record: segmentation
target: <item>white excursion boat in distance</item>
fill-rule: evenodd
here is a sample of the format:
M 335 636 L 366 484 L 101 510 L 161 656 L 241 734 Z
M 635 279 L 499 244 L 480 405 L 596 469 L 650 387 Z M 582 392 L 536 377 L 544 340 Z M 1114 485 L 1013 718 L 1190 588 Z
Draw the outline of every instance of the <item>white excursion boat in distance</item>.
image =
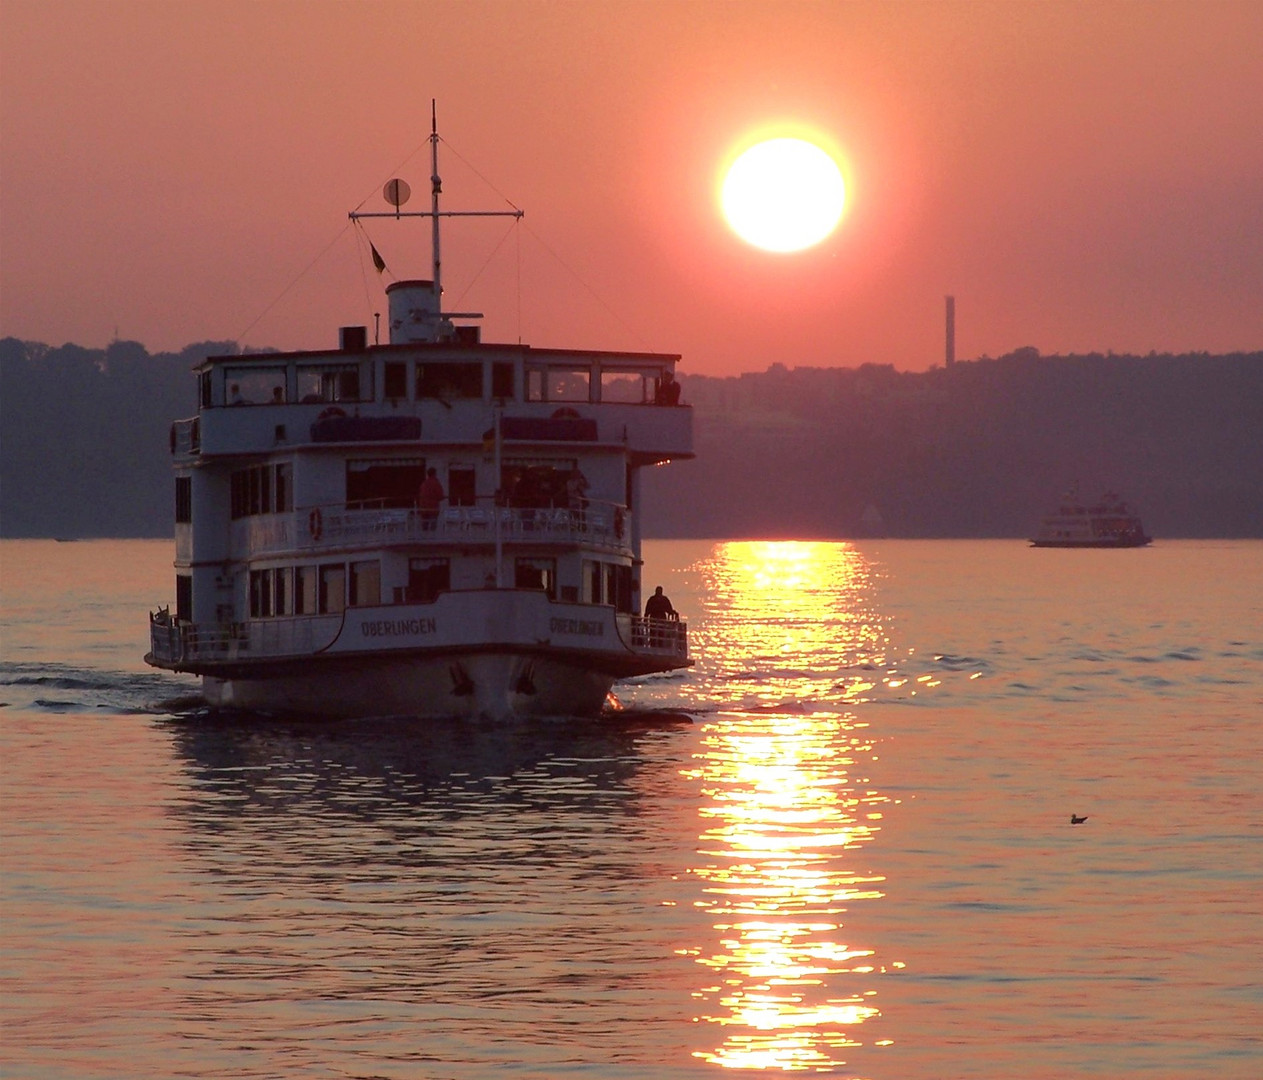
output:
M 209 357 L 199 368 L 198 416 L 172 424 L 171 447 L 175 470 L 175 604 L 151 614 L 151 666 L 200 675 L 211 705 L 340 717 L 380 715 L 451 716 L 597 715 L 616 680 L 690 666 L 685 622 L 642 618 L 640 476 L 642 468 L 692 456 L 692 408 L 678 404 L 677 355 L 538 348 L 482 342 L 475 315 L 441 311 L 439 219 L 464 213 L 439 210 L 438 134 L 431 123 L 432 205 L 428 212 L 402 212 L 408 186 L 394 179 L 383 190 L 392 210 L 351 217 L 428 217 L 432 220 L 433 276 L 388 285 L 389 342 L 368 344 L 366 327 L 342 327 L 338 349 Z
M 1146 534 L 1140 519 L 1130 507 L 1115 493 L 1106 493 L 1097 504 L 1088 506 L 1081 503 L 1076 490 L 1065 495 L 1057 512 L 1043 518 L 1037 534 L 1030 544 L 1037 547 L 1086 548 L 1131 548 L 1150 544 L 1152 538 Z

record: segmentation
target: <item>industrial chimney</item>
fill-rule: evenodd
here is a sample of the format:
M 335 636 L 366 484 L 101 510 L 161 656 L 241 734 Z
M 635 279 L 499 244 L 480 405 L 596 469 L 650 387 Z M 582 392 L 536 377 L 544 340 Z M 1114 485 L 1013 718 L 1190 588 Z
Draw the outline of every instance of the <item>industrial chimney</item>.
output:
M 955 359 L 955 305 L 953 296 L 949 295 L 945 297 L 946 303 L 946 343 L 945 358 L 946 366 L 952 366 Z

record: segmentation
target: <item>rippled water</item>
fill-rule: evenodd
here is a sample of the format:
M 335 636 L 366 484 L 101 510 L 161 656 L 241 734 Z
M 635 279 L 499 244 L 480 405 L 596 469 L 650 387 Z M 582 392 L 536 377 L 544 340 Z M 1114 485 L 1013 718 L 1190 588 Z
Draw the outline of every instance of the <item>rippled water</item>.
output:
M 169 600 L 170 545 L 133 542 L 2 543 L 0 916 L 0 1072 L 6 1077 L 709 1077 L 723 1067 L 896 1080 L 948 1077 L 1257 1077 L 1263 1074 L 1263 543 L 1163 542 L 1136 552 L 1036 551 L 1019 542 L 649 543 L 645 583 L 662 585 L 689 620 L 697 667 L 620 688 L 626 711 L 599 723 L 560 719 L 500 729 L 466 722 L 415 729 L 403 720 L 303 725 L 204 712 L 189 681 L 144 668 L 145 608 Z

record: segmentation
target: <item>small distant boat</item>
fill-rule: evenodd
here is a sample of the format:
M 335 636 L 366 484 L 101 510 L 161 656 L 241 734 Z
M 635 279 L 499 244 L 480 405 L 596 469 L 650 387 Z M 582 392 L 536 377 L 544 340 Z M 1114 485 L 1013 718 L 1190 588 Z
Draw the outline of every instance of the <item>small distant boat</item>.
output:
M 1037 534 L 1031 542 L 1034 547 L 1086 548 L 1130 548 L 1148 545 L 1152 539 L 1145 531 L 1140 518 L 1116 493 L 1105 493 L 1097 504 L 1084 505 L 1074 490 L 1066 495 L 1056 512 L 1043 518 Z

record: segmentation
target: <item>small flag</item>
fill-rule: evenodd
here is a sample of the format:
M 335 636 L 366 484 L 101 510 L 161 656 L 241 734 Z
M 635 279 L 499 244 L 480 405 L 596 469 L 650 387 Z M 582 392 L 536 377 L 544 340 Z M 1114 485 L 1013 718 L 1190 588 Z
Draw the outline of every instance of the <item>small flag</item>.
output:
M 370 240 L 370 247 L 372 260 L 377 271 L 382 274 L 386 269 L 386 265 L 382 257 Z

